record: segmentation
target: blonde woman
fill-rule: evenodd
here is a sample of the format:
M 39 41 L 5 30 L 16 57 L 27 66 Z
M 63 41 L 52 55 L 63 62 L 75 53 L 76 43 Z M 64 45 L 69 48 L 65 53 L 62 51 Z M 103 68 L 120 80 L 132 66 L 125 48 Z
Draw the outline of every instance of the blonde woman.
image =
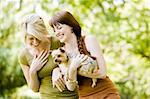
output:
M 25 48 L 21 50 L 21 52 L 19 56 L 19 61 L 24 75 L 28 85 L 34 92 L 39 92 L 40 94 L 40 98 L 43 99 L 78 99 L 78 95 L 77 90 L 73 91 L 70 91 L 66 89 L 64 84 L 63 83 L 62 84 L 63 80 L 60 73 L 58 69 L 52 70 L 57 67 L 56 66 L 53 62 L 53 60 L 50 54 L 49 53 L 50 50 L 56 49 L 61 46 L 61 45 L 56 38 L 52 37 L 49 36 L 45 26 L 44 23 L 43 19 L 39 16 L 35 14 L 31 14 L 27 16 L 22 23 L 22 36 L 24 40 Z M 58 82 L 63 85 L 61 87 L 58 85 L 54 88 L 52 84 L 52 71 L 56 73 L 58 78 L 55 78 L 56 75 L 53 75 L 53 81 L 55 81 L 56 84 Z M 55 79 L 56 79 L 58 80 L 56 82 Z M 64 89 L 62 90 L 59 89 Z

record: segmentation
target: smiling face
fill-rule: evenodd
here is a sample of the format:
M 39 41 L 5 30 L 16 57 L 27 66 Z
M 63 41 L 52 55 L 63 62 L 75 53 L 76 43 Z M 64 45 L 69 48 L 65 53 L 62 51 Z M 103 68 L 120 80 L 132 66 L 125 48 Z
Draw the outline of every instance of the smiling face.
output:
M 41 41 L 32 35 L 28 34 L 26 37 L 26 43 L 29 47 L 34 48 L 38 48 L 41 42 Z
M 54 27 L 54 31 L 56 36 L 60 41 L 61 42 L 65 43 L 69 38 L 69 36 L 70 38 L 73 33 L 72 32 L 72 27 L 71 27 L 68 25 L 59 23 L 53 26 Z

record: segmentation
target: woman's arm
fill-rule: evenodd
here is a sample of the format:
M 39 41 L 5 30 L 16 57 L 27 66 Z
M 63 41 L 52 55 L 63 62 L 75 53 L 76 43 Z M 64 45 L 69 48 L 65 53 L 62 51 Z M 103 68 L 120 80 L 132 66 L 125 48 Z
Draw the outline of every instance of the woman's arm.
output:
M 52 83 L 54 88 L 56 86 L 60 92 L 64 91 L 67 86 L 67 88 L 68 90 L 73 91 L 76 89 L 77 84 L 76 81 L 77 83 L 76 78 L 76 73 L 73 73 L 70 75 L 65 74 L 63 78 L 61 71 L 62 71 L 59 67 L 55 67 L 57 68 L 53 69 L 52 76 Z M 67 79 L 70 78 L 72 79 Z M 68 74 L 70 74 L 69 72 Z
M 77 88 L 78 84 L 77 79 L 77 68 L 78 68 L 82 65 L 79 65 L 89 57 L 82 54 L 80 54 L 78 55 L 74 58 L 72 60 L 69 67 L 68 71 L 68 75 L 66 83 L 67 88 L 71 91 L 73 91 Z
M 65 90 L 65 82 L 62 75 L 61 71 L 59 67 L 57 67 L 53 69 L 52 76 L 52 83 L 54 88 L 56 86 L 59 91 L 61 92 Z
M 29 66 L 23 65 L 21 65 L 21 67 L 23 71 L 23 73 L 27 82 L 28 86 L 35 92 L 38 92 L 39 88 L 39 82 L 37 74 L 37 72 L 33 71 L 30 70 Z
M 93 76 L 92 74 L 86 76 L 89 77 L 91 76 L 91 78 L 96 78 L 94 77 L 99 78 L 105 78 L 106 77 L 106 73 L 107 69 L 106 71 L 106 66 L 104 58 L 102 54 L 101 49 L 98 42 L 94 36 L 86 36 L 85 39 L 85 44 L 88 51 L 90 52 L 91 56 L 96 57 L 97 62 L 99 67 L 99 70 L 94 73 L 93 72 Z
M 39 88 L 39 83 L 40 85 L 37 73 L 47 62 L 49 60 L 47 59 L 49 55 L 47 51 L 42 51 L 38 57 L 36 57 L 36 54 L 34 57 L 30 66 L 25 65 L 21 64 L 21 67 L 23 71 L 25 77 L 28 85 L 34 92 L 38 92 Z
M 77 81 L 77 69 L 71 68 L 76 65 L 73 64 L 73 63 L 69 66 L 68 73 L 66 76 L 67 76 L 66 81 L 66 86 L 68 90 L 73 91 L 75 90 L 78 84 Z

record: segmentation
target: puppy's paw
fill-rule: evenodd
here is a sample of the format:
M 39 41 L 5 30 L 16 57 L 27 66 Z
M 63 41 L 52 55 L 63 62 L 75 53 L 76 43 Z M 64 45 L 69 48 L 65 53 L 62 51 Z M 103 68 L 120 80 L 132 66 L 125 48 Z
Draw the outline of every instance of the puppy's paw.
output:
M 94 88 L 96 85 L 97 79 L 93 78 L 92 81 L 92 86 L 90 87 Z

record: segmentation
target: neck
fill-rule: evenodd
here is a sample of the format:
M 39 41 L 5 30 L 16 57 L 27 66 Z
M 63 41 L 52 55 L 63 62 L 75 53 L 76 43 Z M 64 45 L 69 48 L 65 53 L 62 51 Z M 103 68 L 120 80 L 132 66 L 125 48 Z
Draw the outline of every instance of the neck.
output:
M 69 38 L 65 44 L 65 48 L 66 52 L 71 53 L 79 53 L 77 41 L 77 39 L 75 35 L 74 34 L 71 38 L 70 36 L 70 40 Z

